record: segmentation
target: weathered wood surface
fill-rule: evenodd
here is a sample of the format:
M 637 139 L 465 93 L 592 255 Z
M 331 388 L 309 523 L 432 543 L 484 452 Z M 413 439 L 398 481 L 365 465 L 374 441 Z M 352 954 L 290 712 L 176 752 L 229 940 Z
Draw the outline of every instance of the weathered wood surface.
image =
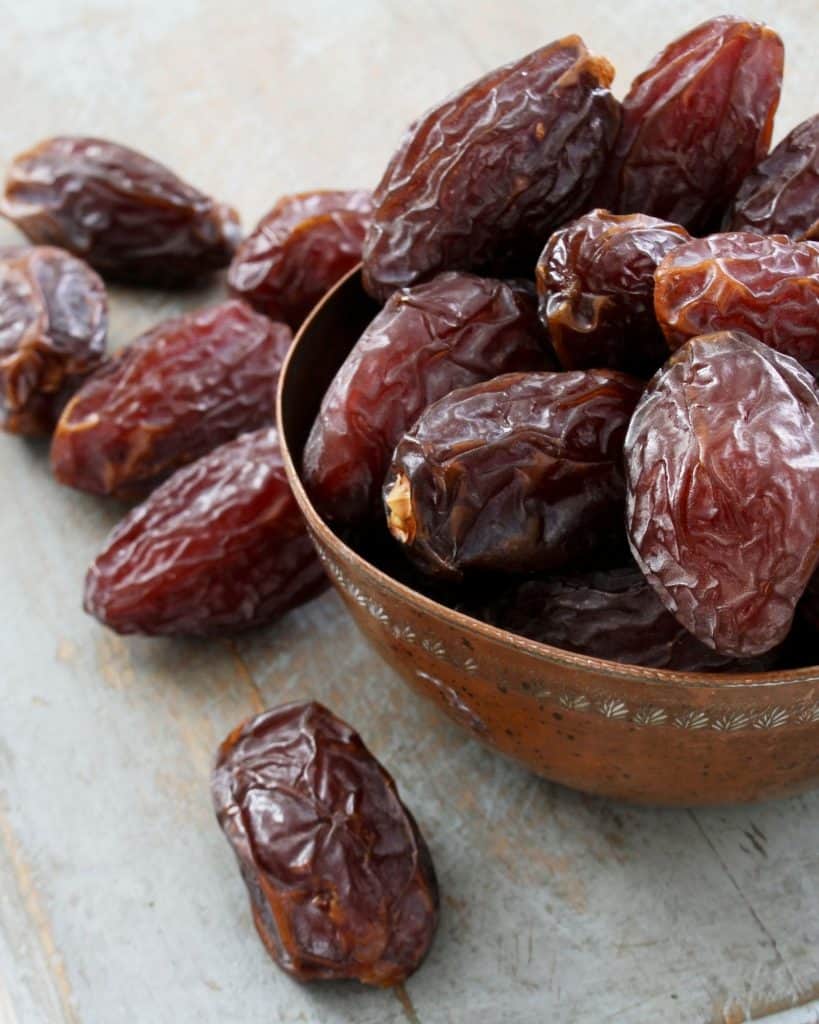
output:
M 542 1022 L 736 1022 L 807 1003 L 819 993 L 819 794 L 751 808 L 688 812 L 633 809 L 587 798 L 542 782 L 486 751 L 419 701 L 363 645 L 335 595 L 329 594 L 266 631 L 230 644 L 117 639 L 86 618 L 79 608 L 83 571 L 119 512 L 116 507 L 56 487 L 49 476 L 45 446 L 0 438 L 2 570 L 0 592 L 0 1023 L 9 1024 L 171 1024 L 270 1021 L 317 1024 L 481 1024 Z M 406 122 L 431 102 L 479 72 L 560 34 L 577 31 L 618 65 L 620 90 L 668 37 L 714 11 L 702 0 L 675 9 L 632 0 L 587 5 L 452 0 L 258 3 L 33 1 L 3 5 L 0 41 L 0 164 L 33 141 L 58 132 L 94 133 L 133 143 L 240 208 L 248 226 L 283 192 L 313 186 L 352 186 L 373 183 Z M 405 997 L 337 985 L 300 988 L 272 967 L 254 934 L 241 882 L 211 813 L 207 771 L 216 743 L 238 720 L 272 702 L 315 695 L 355 724 L 394 774 L 430 841 L 444 894 L 441 929 L 426 966 L 407 984 Z M 819 14 L 814 0 L 777 4 L 746 0 L 742 12 L 771 21 L 785 36 L 789 60 L 778 134 L 815 109 L 819 86 Z M 211 295 L 170 296 L 114 291 L 112 337 L 116 345 L 171 311 L 193 306 Z M 802 1007 L 787 1024 L 816 1021 L 816 1011 Z M 0 244 L 17 237 L 3 227 Z

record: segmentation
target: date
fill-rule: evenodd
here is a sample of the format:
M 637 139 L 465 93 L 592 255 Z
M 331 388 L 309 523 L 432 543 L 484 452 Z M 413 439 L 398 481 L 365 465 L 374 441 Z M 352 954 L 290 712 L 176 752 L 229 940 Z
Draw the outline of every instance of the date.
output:
M 428 408 L 398 443 L 383 492 L 389 530 L 420 568 L 433 576 L 458 580 L 467 572 L 523 573 L 554 569 L 581 561 L 594 550 L 621 537 L 624 483 L 621 465 L 623 438 L 642 389 L 642 382 L 615 371 L 600 370 L 583 372 L 511 374 L 453 392 Z
M 179 178 L 167 167 L 130 148 L 98 138 L 62 136 L 48 139 L 14 158 L 5 186 L 0 211 L 33 242 L 60 246 L 83 258 L 106 279 L 134 284 L 170 287 L 193 284 L 207 273 L 228 265 L 240 237 L 236 211 L 211 199 Z
M 628 483 L 627 524 L 632 553 L 662 602 L 692 634 L 721 654 L 736 657 L 756 656 L 770 650 L 786 639 L 798 601 L 819 559 L 819 525 L 815 503 L 819 488 L 819 396 L 811 376 L 799 363 L 736 330 L 695 338 L 679 349 L 648 387 L 633 416 L 624 447 Z
M 59 482 L 92 493 L 127 498 L 140 497 L 175 470 L 237 436 L 272 422 L 275 389 L 280 368 L 292 340 L 288 326 L 274 323 L 236 299 L 163 322 L 121 350 L 85 382 L 64 410 L 53 437 L 50 463 Z
M 401 983 L 420 965 L 431 943 L 438 919 L 438 889 L 430 853 L 411 814 L 401 801 L 393 780 L 350 727 L 317 702 L 286 704 L 261 714 L 236 728 L 220 746 L 213 773 L 212 792 L 217 818 L 235 854 L 248 891 L 255 925 L 264 945 L 277 964 L 300 981 L 351 979 L 379 987 Z
M 51 433 L 65 404 L 84 379 L 102 363 L 105 353 L 108 318 L 107 296 L 102 281 L 86 264 L 63 250 L 41 245 L 37 247 L 10 247 L 0 252 L 0 425 L 7 432 L 26 435 L 46 435 Z
M 603 169 L 618 129 L 619 107 L 608 88 L 615 72 L 607 60 L 589 53 L 579 36 L 570 36 L 539 49 L 516 62 L 498 68 L 431 109 L 410 127 L 374 193 L 375 213 L 364 244 L 363 279 L 366 290 L 383 301 L 396 289 L 425 280 L 443 270 L 473 270 L 501 275 L 529 274 L 550 231 L 581 212 Z

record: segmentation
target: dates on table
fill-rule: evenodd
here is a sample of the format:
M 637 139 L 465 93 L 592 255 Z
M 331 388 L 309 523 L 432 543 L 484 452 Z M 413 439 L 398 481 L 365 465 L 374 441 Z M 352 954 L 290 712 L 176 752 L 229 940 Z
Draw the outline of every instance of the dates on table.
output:
M 237 299 L 231 301 L 162 322 L 119 352 L 85 382 L 64 410 L 54 435 L 51 453 L 52 468 L 59 482 L 93 493 L 127 498 L 140 497 L 181 465 L 191 462 L 232 438 L 272 422 L 275 390 L 281 365 L 292 340 L 288 326 L 274 323 Z
M 282 197 L 260 222 L 256 228 L 239 246 L 229 269 L 228 282 L 232 292 L 272 319 L 286 321 L 295 331 L 319 299 L 361 259 L 363 240 L 372 212 L 372 195 L 367 191 L 317 191 Z
M 720 654 L 738 657 L 756 656 L 782 643 L 789 630 L 796 605 L 819 559 L 819 522 L 816 498 L 819 493 L 819 395 L 810 374 L 797 362 L 737 330 L 695 338 L 677 351 L 648 387 L 633 416 L 624 447 L 628 482 L 627 525 L 633 554 L 663 603 L 689 631 Z
M 595 549 L 621 536 L 625 487 L 621 466 L 623 438 L 643 386 L 640 381 L 615 371 L 600 370 L 583 372 L 511 374 L 453 392 L 428 408 L 398 443 L 383 491 L 389 529 L 420 568 L 436 577 L 458 579 L 470 571 L 513 573 L 555 569 L 581 561 Z
M 62 136 L 46 140 L 15 158 L 7 178 L 0 212 L 18 226 L 33 242 L 60 246 L 82 257 L 106 279 L 141 285 L 178 286 L 193 284 L 207 273 L 227 265 L 240 238 L 237 212 L 204 195 L 163 165 L 130 148 L 98 138 Z
M 394 445 L 425 407 L 452 390 L 514 370 L 535 370 L 549 366 L 544 332 L 539 322 L 534 292 L 527 286 L 455 272 L 438 275 L 433 281 L 395 293 L 358 340 L 328 389 L 305 448 L 302 467 L 308 491 L 320 513 L 332 521 L 355 525 L 381 515 L 381 488 Z
M 529 273 L 550 231 L 581 212 L 604 166 L 617 132 L 620 108 L 608 89 L 615 71 L 606 60 L 590 53 L 579 36 L 568 36 L 485 75 L 427 112 L 410 127 L 374 193 L 375 212 L 364 246 L 363 277 L 366 290 L 382 301 L 395 289 L 425 280 L 442 270 L 474 270 L 502 275 Z
M 654 313 L 654 272 L 657 265 L 670 250 L 691 238 L 685 228 L 641 214 L 617 215 L 596 209 L 551 235 L 536 267 L 541 318 L 548 330 L 550 342 L 563 369 L 612 368 L 648 377 L 667 359 L 668 349 Z
M 107 297 L 102 281 L 85 263 L 63 250 L 47 246 L 10 248 L 0 252 L 0 425 L 8 432 L 27 435 L 50 434 L 65 404 L 86 377 L 99 366 L 104 358 L 108 319 Z
M 410 812 L 402 803 L 393 780 L 369 751 L 356 732 L 320 704 L 313 702 L 283 705 L 247 721 L 228 736 L 218 751 L 211 784 L 217 818 L 236 856 L 249 894 L 254 921 L 265 947 L 280 967 L 301 981 L 351 979 L 379 987 L 401 983 L 420 965 L 432 941 L 438 918 L 438 890 L 430 853 Z

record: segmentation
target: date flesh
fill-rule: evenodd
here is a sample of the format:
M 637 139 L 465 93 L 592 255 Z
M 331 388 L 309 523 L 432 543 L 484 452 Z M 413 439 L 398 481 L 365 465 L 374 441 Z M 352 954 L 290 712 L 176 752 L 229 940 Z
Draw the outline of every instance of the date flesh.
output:
M 560 364 L 564 369 L 611 368 L 648 377 L 667 359 L 668 349 L 654 313 L 654 271 L 667 252 L 691 238 L 685 228 L 640 214 L 618 215 L 596 209 L 551 235 L 537 265 L 537 282 L 540 299 L 540 314 Z
M 658 268 L 655 277 L 655 311 L 670 348 L 675 350 L 691 337 L 723 330 L 740 330 L 800 362 L 815 374 L 819 374 L 819 244 L 792 242 L 784 236 L 761 237 L 751 233 L 720 234 L 692 241 L 671 251 Z
M 795 240 L 819 240 L 819 113 L 794 128 L 754 170 L 743 182 L 725 219 L 725 229 L 731 231 L 750 231 L 763 235 L 784 234 Z
M 167 167 L 125 146 L 91 137 L 54 137 L 15 157 L 6 181 L 0 213 L 16 224 L 32 242 L 60 246 L 82 257 L 106 279 L 141 285 L 180 286 L 194 283 L 209 272 L 228 265 L 239 239 L 238 216 L 233 209 L 218 203 L 182 180 Z
M 229 270 L 228 281 L 232 293 L 272 319 L 286 321 L 295 331 L 322 296 L 360 261 L 364 236 L 372 214 L 372 195 L 366 191 L 317 191 L 282 197 L 238 248 Z
M 401 801 L 393 779 L 367 749 L 358 734 L 319 703 L 285 704 L 247 721 L 228 736 L 219 749 L 211 781 L 217 818 L 236 856 L 249 893 L 254 922 L 265 947 L 279 966 L 301 981 L 351 978 L 378 987 L 401 983 L 420 965 L 432 941 L 438 918 L 438 889 L 431 857 L 413 817 Z
M 43 245 L 39 247 L 11 247 L 0 252 L 0 426 L 8 432 L 27 435 L 51 434 L 64 405 L 86 376 L 98 367 L 104 358 L 108 319 L 107 297 L 102 281 L 85 263 L 63 250 Z
M 84 383 L 65 409 L 55 430 L 51 452 L 52 468 L 59 482 L 92 493 L 129 498 L 141 496 L 176 469 L 240 434 L 272 423 L 275 390 L 280 368 L 292 340 L 288 326 L 274 323 L 236 299 L 163 322 L 120 351 Z
M 379 519 L 381 512 L 381 489 L 394 445 L 425 407 L 450 391 L 509 371 L 541 369 L 549 365 L 544 332 L 538 320 L 535 297 L 528 287 L 451 271 L 421 285 L 395 293 L 359 339 L 328 389 L 305 448 L 303 463 L 304 480 L 317 509 L 326 519 L 351 525 Z
M 287 481 L 276 429 L 264 428 L 232 440 L 180 470 L 127 515 L 114 530 L 86 576 L 84 609 L 117 633 L 208 635 L 236 631 L 265 624 L 322 591 L 327 581 Z
M 389 530 L 421 569 L 441 578 L 459 579 L 468 571 L 529 572 L 554 569 L 583 559 L 595 549 L 621 535 L 624 483 L 621 465 L 623 438 L 643 386 L 640 381 L 614 371 L 603 370 L 582 372 L 511 374 L 453 392 L 428 408 L 398 443 L 383 491 Z
M 633 82 L 623 102 L 620 132 L 605 175 L 595 198 L 598 205 L 619 213 L 641 212 L 681 224 L 695 235 L 716 229 L 743 179 L 768 152 L 774 117 L 779 101 L 785 49 L 779 36 L 769 27 L 731 17 L 719 17 L 706 21 L 667 46 Z
M 431 109 L 410 127 L 374 193 L 375 212 L 364 245 L 363 278 L 366 290 L 383 301 L 396 289 L 425 280 L 443 270 L 476 270 L 502 275 L 529 274 L 550 231 L 581 212 L 604 166 L 619 124 L 619 107 L 608 88 L 615 72 L 607 60 L 589 53 L 579 36 L 570 36 L 539 49 L 516 62 L 498 68 Z
M 795 607 L 819 559 L 819 526 L 816 497 L 819 492 L 819 394 L 809 373 L 794 360 L 735 330 L 696 338 L 677 351 L 650 384 L 635 411 L 624 446 L 628 482 L 627 523 L 632 552 L 662 602 L 690 632 L 722 655 L 745 657 L 765 653 L 786 639 Z

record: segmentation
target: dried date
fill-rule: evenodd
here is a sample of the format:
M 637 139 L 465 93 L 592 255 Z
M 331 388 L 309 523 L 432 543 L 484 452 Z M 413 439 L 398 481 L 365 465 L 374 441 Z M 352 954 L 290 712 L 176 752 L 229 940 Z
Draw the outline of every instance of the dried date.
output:
M 787 636 L 796 605 L 819 559 L 819 524 L 816 497 L 819 492 L 819 394 L 809 373 L 794 360 L 735 330 L 695 338 L 677 351 L 650 384 L 633 415 L 625 446 L 628 485 L 627 526 L 633 554 L 665 606 L 697 637 L 720 654 L 738 657 L 754 656 L 772 649 Z
M 141 496 L 180 466 L 190 462 L 228 440 L 272 422 L 275 385 L 292 337 L 288 326 L 274 323 L 236 299 L 228 302 L 163 322 L 120 351 L 85 382 L 64 410 L 54 435 L 51 453 L 52 468 L 59 482 L 93 493 L 129 498 Z
M 106 279 L 142 285 L 179 286 L 191 284 L 208 272 L 228 265 L 240 237 L 237 213 L 198 191 L 161 164 L 125 146 L 97 138 L 81 137 L 54 137 L 15 157 L 7 178 L 0 213 L 15 223 L 33 242 L 60 246 L 82 257 Z
M 211 787 L 218 820 L 237 858 L 249 894 L 254 921 L 265 947 L 279 966 L 299 980 L 356 979 L 369 985 L 390 986 L 405 980 L 421 963 L 432 941 L 438 918 L 438 889 L 431 857 L 412 815 L 400 799 L 394 782 L 352 729 L 317 702 L 284 705 L 257 716 L 235 729 L 219 747 Z
M 86 264 L 62 249 L 43 247 L 10 247 L 0 252 L 0 424 L 7 432 L 30 435 L 51 433 L 63 407 L 71 395 L 104 358 L 108 319 L 107 297 L 102 281 Z
M 319 299 L 361 259 L 363 239 L 372 214 L 372 197 L 368 191 L 318 191 L 283 197 L 260 222 L 254 231 L 239 246 L 228 273 L 228 282 L 232 292 L 272 319 L 286 321 L 295 331 Z
M 373 221 L 364 243 L 363 278 L 367 291 L 384 301 L 394 289 L 426 280 L 442 270 L 477 270 L 503 275 L 529 273 L 550 231 L 580 213 L 604 166 L 619 124 L 619 108 L 608 88 L 615 72 L 607 60 L 589 53 L 579 36 L 568 36 L 488 74 L 427 112 L 410 127 L 375 191 Z

